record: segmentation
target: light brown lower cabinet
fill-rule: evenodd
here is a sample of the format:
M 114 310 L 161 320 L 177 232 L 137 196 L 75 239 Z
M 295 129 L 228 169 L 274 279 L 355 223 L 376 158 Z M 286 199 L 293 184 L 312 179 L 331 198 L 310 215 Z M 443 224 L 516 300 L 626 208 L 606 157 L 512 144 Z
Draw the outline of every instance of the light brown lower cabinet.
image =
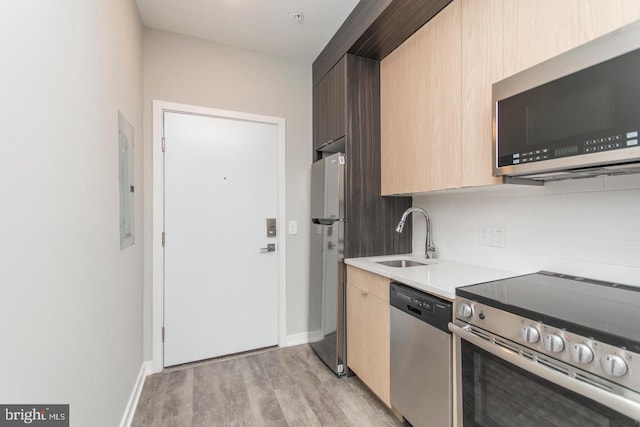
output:
M 389 279 L 349 266 L 347 270 L 347 363 L 349 367 L 387 406 L 391 408 L 390 395 L 390 330 Z

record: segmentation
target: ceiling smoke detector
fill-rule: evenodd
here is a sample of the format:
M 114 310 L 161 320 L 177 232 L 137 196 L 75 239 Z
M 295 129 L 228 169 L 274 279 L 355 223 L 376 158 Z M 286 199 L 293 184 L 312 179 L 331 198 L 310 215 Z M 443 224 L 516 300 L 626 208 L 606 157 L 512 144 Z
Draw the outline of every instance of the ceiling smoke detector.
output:
M 293 15 L 294 19 L 298 22 L 300 22 L 304 20 L 304 14 L 301 12 L 295 12 Z

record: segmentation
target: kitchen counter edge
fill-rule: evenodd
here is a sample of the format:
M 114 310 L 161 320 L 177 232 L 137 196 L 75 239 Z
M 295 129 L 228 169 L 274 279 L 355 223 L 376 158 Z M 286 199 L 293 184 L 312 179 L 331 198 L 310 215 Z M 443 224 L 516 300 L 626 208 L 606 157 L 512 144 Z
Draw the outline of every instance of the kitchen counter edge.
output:
M 419 290 L 451 301 L 455 301 L 455 289 L 458 287 L 502 279 L 529 273 L 527 272 L 518 272 L 495 269 L 449 260 L 441 259 L 427 260 L 422 256 L 411 254 L 397 255 L 344 259 L 346 264 L 371 273 L 376 274 L 412 287 Z M 378 263 L 382 261 L 400 260 L 398 259 L 407 259 L 428 264 L 421 266 L 400 268 L 386 266 Z

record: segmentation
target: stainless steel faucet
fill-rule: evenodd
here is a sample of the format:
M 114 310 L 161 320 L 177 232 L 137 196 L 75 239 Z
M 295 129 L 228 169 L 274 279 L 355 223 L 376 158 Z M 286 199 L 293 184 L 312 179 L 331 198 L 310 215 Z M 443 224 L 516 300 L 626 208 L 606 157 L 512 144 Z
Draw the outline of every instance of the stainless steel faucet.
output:
M 419 212 L 423 214 L 425 218 L 426 222 L 426 228 L 425 251 L 425 258 L 431 259 L 437 257 L 437 250 L 433 244 L 432 239 L 431 224 L 430 219 L 426 211 L 420 208 L 412 207 L 406 210 L 403 214 L 400 221 L 396 227 L 395 231 L 398 233 L 402 233 L 406 220 L 409 214 L 413 212 Z

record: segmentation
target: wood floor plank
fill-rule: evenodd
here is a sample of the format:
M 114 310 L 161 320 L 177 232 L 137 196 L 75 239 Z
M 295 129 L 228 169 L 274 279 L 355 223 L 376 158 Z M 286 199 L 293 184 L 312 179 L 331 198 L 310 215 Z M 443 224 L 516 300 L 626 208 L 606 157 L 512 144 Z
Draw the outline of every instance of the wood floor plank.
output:
M 191 418 L 193 394 L 193 370 L 189 369 L 185 370 L 173 371 L 168 374 L 166 381 L 166 389 L 163 394 L 162 413 L 162 420 L 176 418 L 176 419 Z
M 194 412 L 192 419 L 192 427 L 224 427 L 228 426 L 228 422 L 225 417 L 223 412 L 209 411 L 202 412 Z
M 368 406 L 366 400 L 362 398 L 359 394 L 354 393 L 352 388 L 348 385 L 346 380 L 339 380 L 334 383 L 327 385 L 327 389 L 330 389 L 334 400 L 352 424 L 357 425 L 357 424 L 367 412 L 372 412 Z
M 391 413 L 356 377 L 339 378 L 319 360 L 309 345 L 298 346 L 252 353 L 173 368 L 162 373 L 149 376 L 145 382 L 132 423 L 133 427 L 147 426 L 212 427 L 244 426 L 249 427 L 349 427 L 403 426 Z
M 154 426 L 159 424 L 162 416 L 162 407 L 163 401 L 162 397 L 166 387 L 166 382 L 167 376 L 162 374 L 156 374 L 146 377 L 144 386 L 140 396 L 132 424 L 139 426 Z
M 300 424 L 320 425 L 305 397 L 297 384 L 292 384 L 291 386 L 275 390 L 275 393 L 285 417 L 289 423 L 289 425 Z
M 282 361 L 285 365 L 288 370 L 293 373 L 299 371 L 308 369 L 309 366 L 307 362 L 306 357 L 298 351 L 297 347 L 289 347 L 281 349 L 282 351 L 278 352 Z
M 216 413 L 224 413 L 223 409 L 221 406 L 221 399 L 219 393 L 208 393 L 206 394 L 194 394 L 193 396 L 192 409 L 194 414 L 199 413 L 199 414 Z
M 261 425 L 265 425 L 271 423 L 276 423 L 286 420 L 278 400 L 269 380 L 263 381 L 256 380 L 250 376 L 245 378 L 249 401 L 251 402 L 251 407 L 255 420 Z
M 178 415 L 167 418 L 163 418 L 161 422 L 156 426 L 163 427 L 192 427 L 192 418 L 190 413 L 183 412 Z
M 286 364 L 286 361 L 279 351 L 273 351 L 275 352 L 266 353 L 261 357 L 261 361 L 268 376 L 274 390 L 287 387 L 295 381 Z
M 293 427 L 322 427 L 322 424 L 317 420 L 318 419 L 314 417 L 312 418 L 301 418 L 293 420 L 288 422 L 288 426 Z
M 297 378 L 303 395 L 306 399 L 315 416 L 323 426 L 344 426 L 351 425 L 343 412 L 336 402 L 332 397 L 332 395 L 314 373 L 306 371 L 300 374 Z M 338 382 L 341 379 L 335 378 Z
M 364 401 L 368 402 L 371 408 L 371 410 L 382 417 L 388 417 L 390 422 L 398 420 L 393 414 L 390 409 L 380 402 L 373 392 L 357 377 L 349 377 L 346 382 L 354 391 L 358 395 L 362 397 Z M 393 423 L 388 425 L 394 425 Z
M 242 358 L 241 361 L 243 364 L 242 369 L 242 373 L 245 379 L 251 379 L 256 382 L 263 384 L 266 386 L 269 381 L 269 377 L 267 374 L 263 364 L 261 355 L 254 355 Z

